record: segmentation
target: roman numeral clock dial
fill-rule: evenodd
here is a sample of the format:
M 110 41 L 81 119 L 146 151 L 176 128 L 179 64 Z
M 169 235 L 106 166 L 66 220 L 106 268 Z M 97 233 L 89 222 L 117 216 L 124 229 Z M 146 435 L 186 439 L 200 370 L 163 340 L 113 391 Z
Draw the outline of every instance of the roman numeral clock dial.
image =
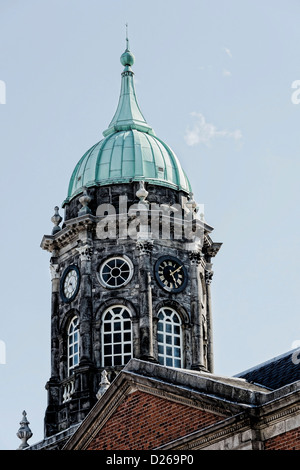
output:
M 188 277 L 186 268 L 180 260 L 174 257 L 170 256 L 164 256 L 159 258 L 155 264 L 155 276 L 158 283 L 163 289 L 169 292 L 177 293 L 182 291 L 186 286 Z
M 60 284 L 60 292 L 62 300 L 67 303 L 73 301 L 76 296 L 78 292 L 79 288 L 80 280 L 80 274 L 79 269 L 75 266 L 69 266 L 64 272 Z

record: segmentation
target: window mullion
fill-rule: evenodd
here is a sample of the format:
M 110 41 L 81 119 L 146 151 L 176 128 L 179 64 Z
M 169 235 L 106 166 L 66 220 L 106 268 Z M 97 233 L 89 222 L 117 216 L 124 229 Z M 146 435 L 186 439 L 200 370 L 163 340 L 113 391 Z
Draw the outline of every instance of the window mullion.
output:
M 102 362 L 103 366 L 113 366 L 124 365 L 127 361 L 127 356 L 131 357 L 132 351 L 132 338 L 131 317 L 129 312 L 126 307 L 118 306 L 112 307 L 105 313 L 102 328 Z M 110 343 L 105 343 L 105 330 L 110 329 L 111 339 Z M 125 345 L 130 344 L 130 354 L 125 349 Z M 107 322 L 106 317 L 109 312 L 111 318 Z M 120 329 L 115 329 L 117 321 L 119 323 Z M 108 352 L 105 351 L 105 346 L 110 345 Z M 126 326 L 125 329 L 125 321 L 130 323 L 130 327 Z M 105 324 L 110 324 L 110 328 L 105 328 Z M 129 338 L 125 340 L 125 335 L 129 334 Z M 124 319 L 124 312 L 128 315 Z
M 161 309 L 159 313 L 158 330 L 158 358 L 160 363 L 169 366 L 182 367 L 182 337 L 181 324 L 180 320 L 176 311 L 168 307 L 166 307 Z M 175 332 L 175 326 L 179 326 L 179 333 Z M 166 310 L 171 312 L 166 313 Z

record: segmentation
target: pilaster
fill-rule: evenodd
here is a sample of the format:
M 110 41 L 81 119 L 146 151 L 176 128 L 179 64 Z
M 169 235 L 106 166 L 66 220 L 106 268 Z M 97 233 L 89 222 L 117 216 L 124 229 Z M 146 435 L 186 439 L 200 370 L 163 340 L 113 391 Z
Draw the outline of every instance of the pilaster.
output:
M 151 255 L 153 247 L 153 242 L 149 240 L 144 240 L 142 239 L 137 241 L 136 247 L 139 263 L 139 288 L 140 300 L 140 319 L 139 323 L 140 329 L 140 358 L 144 360 L 154 361 L 153 346 L 153 322 L 152 299 L 152 281 L 151 272 L 152 270 Z
M 92 283 L 91 276 L 92 272 L 91 265 L 91 261 L 93 252 L 93 248 L 92 244 L 87 242 L 87 243 L 79 245 L 76 249 L 79 253 L 80 258 L 81 274 L 80 303 L 80 317 L 79 328 L 81 341 L 80 356 L 80 365 L 92 363 L 92 334 L 91 330 L 92 322 L 92 313 L 93 309 L 92 300 Z
M 201 251 L 189 251 L 190 265 L 190 272 L 191 294 L 191 299 L 190 303 L 191 307 L 192 339 L 192 369 L 197 370 L 206 370 L 204 354 L 203 333 L 201 305 L 201 283 L 200 279 L 199 268 L 201 261 Z
M 211 269 L 212 265 L 207 262 L 207 268 L 205 271 L 206 295 L 206 299 L 207 321 L 207 333 L 210 340 L 207 346 L 207 355 L 208 369 L 212 374 L 214 370 L 213 344 L 213 328 L 212 313 L 211 286 L 212 279 L 213 275 L 213 271 Z
M 59 266 L 57 262 L 57 258 L 52 257 L 50 261 L 50 267 L 51 285 L 52 289 L 51 294 L 51 377 L 57 379 L 59 376 L 59 311 L 59 293 L 60 289 L 59 287 L 60 277 Z

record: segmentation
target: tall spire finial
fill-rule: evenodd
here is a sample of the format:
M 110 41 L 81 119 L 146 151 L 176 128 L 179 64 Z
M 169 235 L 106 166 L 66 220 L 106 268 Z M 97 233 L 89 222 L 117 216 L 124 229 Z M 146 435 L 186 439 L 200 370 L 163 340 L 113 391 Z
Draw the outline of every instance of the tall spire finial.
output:
M 126 23 L 126 49 L 121 56 L 120 61 L 124 68 L 122 74 L 121 90 L 117 109 L 107 129 L 103 132 L 104 138 L 111 134 L 123 130 L 136 129 L 150 134 L 155 135 L 154 131 L 147 123 L 139 107 L 135 91 L 134 81 L 133 79 L 134 73 L 131 68 L 135 61 L 135 58 L 133 54 L 129 49 L 128 28 L 128 23 Z
M 126 25 L 126 51 L 129 51 L 129 45 L 128 30 L 128 23 L 126 23 L 125 27 Z
M 134 63 L 134 59 L 135 60 L 134 56 L 130 51 L 129 47 L 128 28 L 128 23 L 125 24 L 126 28 L 126 47 L 125 51 L 121 56 L 120 60 L 122 65 L 131 67 Z M 132 69 L 126 69 L 127 72 L 128 70 L 133 73 L 131 70 Z

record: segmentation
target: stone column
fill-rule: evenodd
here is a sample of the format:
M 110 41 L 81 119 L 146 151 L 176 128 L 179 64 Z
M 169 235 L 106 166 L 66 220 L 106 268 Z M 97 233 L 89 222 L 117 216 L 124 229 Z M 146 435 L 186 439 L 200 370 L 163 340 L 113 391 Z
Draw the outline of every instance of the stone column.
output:
M 80 365 L 83 365 L 91 363 L 92 357 L 92 344 L 91 331 L 92 309 L 92 293 L 91 270 L 91 258 L 93 250 L 92 246 L 88 243 L 78 246 L 77 250 L 80 254 L 81 265 L 80 298 L 80 322 L 79 326 L 80 338 Z
M 213 373 L 214 369 L 213 345 L 213 335 L 212 312 L 211 289 L 210 287 L 213 275 L 213 271 L 211 269 L 212 265 L 209 263 L 207 263 L 207 269 L 205 270 L 205 274 L 207 305 L 206 304 L 207 312 L 207 334 L 208 338 L 207 351 L 207 357 L 208 371 Z
M 50 265 L 50 271 L 52 288 L 51 297 L 51 378 L 59 379 L 59 338 L 58 340 L 59 332 L 59 308 L 60 282 L 60 277 L 59 268 L 55 258 L 51 258 Z
M 56 256 L 52 256 L 50 263 L 50 270 L 52 287 L 51 300 L 51 376 L 45 387 L 47 391 L 47 407 L 45 417 L 45 437 L 57 432 L 57 408 L 59 404 L 60 396 L 60 343 L 58 331 L 59 329 L 59 311 L 60 279 L 60 275 L 58 266 Z
M 192 363 L 191 368 L 195 370 L 206 370 L 204 362 L 203 340 L 203 336 L 201 304 L 201 284 L 199 272 L 199 267 L 201 260 L 201 253 L 198 251 L 193 251 L 189 253 L 191 265 L 190 276 L 191 274 L 191 312 L 192 334 Z
M 147 292 L 148 302 L 149 322 L 149 356 L 150 358 L 154 359 L 153 348 L 153 319 L 152 298 L 152 280 L 150 271 L 148 271 L 147 274 Z
M 139 274 L 140 296 L 140 319 L 139 323 L 140 331 L 140 358 L 149 361 L 154 361 L 153 348 L 153 326 L 152 305 L 151 268 L 151 262 L 150 255 L 154 244 L 149 240 L 141 240 L 136 243 L 139 259 Z
M 207 346 L 207 358 L 208 368 L 209 372 L 213 373 L 214 368 L 213 353 L 213 336 L 212 313 L 211 286 L 210 288 L 213 275 L 211 259 L 216 256 L 220 249 L 222 245 L 222 243 L 211 242 L 211 238 L 207 237 L 204 244 L 204 251 L 206 264 L 205 265 L 205 270 L 206 294 L 207 328 L 207 335 L 208 339 Z

